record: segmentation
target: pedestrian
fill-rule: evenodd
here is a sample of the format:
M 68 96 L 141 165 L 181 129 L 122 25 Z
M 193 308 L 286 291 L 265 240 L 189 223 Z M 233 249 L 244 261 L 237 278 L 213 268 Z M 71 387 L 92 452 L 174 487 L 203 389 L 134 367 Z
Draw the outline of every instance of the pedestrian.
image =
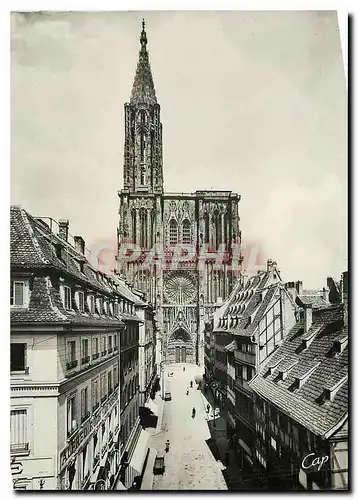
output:
M 169 452 L 170 444 L 169 438 L 166 442 L 165 449 L 166 453 L 167 453 Z
M 183 371 L 185 372 L 185 367 L 183 367 Z
M 210 404 L 207 404 L 206 411 L 207 409 L 207 413 L 209 413 L 210 409 Z
M 192 418 L 195 418 L 196 412 L 195 406 L 194 408 L 193 406 L 192 413 Z
M 192 389 L 193 385 L 193 382 L 191 380 L 190 382 L 190 386 Z
M 186 395 L 190 394 L 189 393 L 189 389 L 186 390 Z

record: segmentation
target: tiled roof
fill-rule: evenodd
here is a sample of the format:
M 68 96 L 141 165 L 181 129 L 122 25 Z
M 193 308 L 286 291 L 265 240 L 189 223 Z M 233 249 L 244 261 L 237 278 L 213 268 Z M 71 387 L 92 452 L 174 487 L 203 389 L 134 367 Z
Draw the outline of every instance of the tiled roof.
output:
M 81 284 L 95 292 L 107 295 L 117 293 L 122 297 L 137 305 L 146 305 L 126 285 L 124 281 L 116 277 L 106 275 L 94 269 L 88 262 L 83 254 L 79 253 L 66 242 L 53 233 L 47 224 L 30 216 L 24 209 L 18 206 L 11 206 L 10 213 L 10 256 L 12 272 L 29 272 L 34 275 L 28 308 L 11 308 L 11 322 L 61 322 L 79 324 L 87 324 L 92 323 L 104 325 L 112 325 L 121 324 L 119 319 L 105 314 L 99 315 L 74 311 L 66 311 L 63 306 L 59 291 L 59 286 L 54 276 L 66 278 Z M 61 258 L 57 255 L 55 245 L 61 244 Z M 138 315 L 130 315 L 132 320 L 139 320 Z
M 347 327 L 343 325 L 343 312 L 342 305 L 340 304 L 313 311 L 313 320 L 311 328 L 308 333 L 318 331 L 311 344 L 304 350 L 302 339 L 304 332 L 304 326 L 303 321 L 297 322 L 281 345 L 268 360 L 260 372 L 249 384 L 253 390 L 265 399 L 271 402 L 282 411 L 317 435 L 324 435 L 346 416 L 348 409 L 348 380 L 341 384 L 332 401 L 323 402 L 323 388 L 332 381 L 342 380 L 343 374 L 348 372 L 348 345 L 341 354 L 334 354 L 332 348 L 333 340 L 343 332 L 348 332 Z M 280 379 L 279 371 L 284 369 L 295 360 L 299 362 L 291 368 L 285 380 Z M 304 378 L 302 387 L 297 388 L 296 378 L 302 378 L 304 374 L 309 374 Z M 275 368 L 268 371 L 268 367 L 276 364 Z
M 325 307 L 329 304 L 321 295 L 315 294 L 317 295 L 309 294 L 304 294 L 297 296 L 296 301 L 297 304 L 301 306 L 305 306 L 309 305 L 314 309 Z
M 124 325 L 122 320 L 127 318 L 122 315 L 118 318 L 107 315 L 90 314 L 89 312 L 82 313 L 75 308 L 70 311 L 66 310 L 63 305 L 58 288 L 56 288 L 49 277 L 35 277 L 33 281 L 32 290 L 30 296 L 29 306 L 25 308 L 19 307 L 15 307 L 11 308 L 10 318 L 12 324 L 19 323 L 52 323 L 82 325 L 116 326 L 120 327 Z M 138 315 L 131 315 L 131 319 L 139 320 Z
M 277 270 L 265 271 L 246 279 L 241 278 L 229 298 L 226 304 L 220 310 L 220 316 L 217 320 L 214 329 L 215 332 L 229 332 L 236 335 L 240 335 L 251 336 L 257 327 L 272 299 L 276 291 L 283 286 L 280 280 L 278 281 L 272 279 L 272 274 Z

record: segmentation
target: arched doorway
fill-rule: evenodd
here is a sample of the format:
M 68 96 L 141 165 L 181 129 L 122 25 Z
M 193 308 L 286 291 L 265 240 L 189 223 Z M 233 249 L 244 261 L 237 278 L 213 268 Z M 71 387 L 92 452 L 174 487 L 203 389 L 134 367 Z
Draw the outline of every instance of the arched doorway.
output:
M 193 357 L 194 352 L 192 339 L 188 331 L 183 328 L 179 328 L 174 331 L 170 338 L 168 348 L 168 356 L 167 361 L 170 363 L 184 363 L 193 362 L 194 358 Z

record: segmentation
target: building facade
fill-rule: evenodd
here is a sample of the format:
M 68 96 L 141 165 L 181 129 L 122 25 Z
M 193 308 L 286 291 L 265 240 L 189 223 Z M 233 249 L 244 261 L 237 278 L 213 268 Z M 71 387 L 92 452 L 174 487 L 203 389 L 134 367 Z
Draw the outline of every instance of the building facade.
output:
M 242 276 L 236 286 L 229 299 L 214 315 L 215 360 L 214 378 L 217 383 L 219 399 L 224 400 L 227 420 L 227 433 L 237 456 L 243 478 L 252 472 L 256 432 L 253 405 L 253 395 L 249 382 L 260 369 L 262 364 L 278 347 L 296 321 L 294 301 L 283 283 L 276 263 L 269 259 L 267 263 L 267 269 L 252 277 Z
M 119 486 L 118 475 L 127 464 L 122 455 L 130 448 L 130 429 L 125 427 L 127 418 L 126 409 L 132 406 L 132 420 L 138 420 L 139 383 L 138 374 L 120 385 L 125 364 L 122 355 L 127 338 L 131 338 L 135 346 L 133 358 L 138 360 L 138 333 L 140 320 L 136 313 L 134 297 L 124 283 L 119 286 L 118 281 L 92 268 L 85 257 L 85 244 L 81 237 L 72 238 L 68 231 L 68 220 L 57 223 L 51 219 L 34 218 L 21 208 L 14 206 L 11 210 L 11 278 L 10 302 L 11 314 L 11 435 L 10 453 L 14 487 L 18 489 L 55 489 L 74 490 L 98 488 L 109 489 Z M 124 392 L 130 401 L 123 402 L 120 397 Z
M 281 346 L 266 363 L 261 372 L 249 383 L 254 392 L 254 404 L 256 424 L 255 457 L 255 467 L 257 475 L 264 479 L 267 488 L 271 490 L 347 490 L 349 486 L 348 477 L 348 273 L 343 273 L 341 303 L 324 304 L 298 296 L 296 300 L 302 312 L 301 318 L 291 331 Z M 337 297 L 337 287 L 331 285 L 330 296 Z
M 168 362 L 204 362 L 204 316 L 220 298 L 225 299 L 231 291 L 240 266 L 240 235 L 238 208 L 240 196 L 230 191 L 197 191 L 193 193 L 164 193 L 162 124 L 160 117 L 160 106 L 157 100 L 147 50 L 147 38 L 143 23 L 140 41 L 141 47 L 130 100 L 124 107 L 125 115 L 125 135 L 123 181 L 123 188 L 119 193 L 120 203 L 119 212 L 118 243 L 120 271 L 134 287 L 145 292 L 147 300 L 155 306 L 160 330 L 163 335 L 164 356 Z

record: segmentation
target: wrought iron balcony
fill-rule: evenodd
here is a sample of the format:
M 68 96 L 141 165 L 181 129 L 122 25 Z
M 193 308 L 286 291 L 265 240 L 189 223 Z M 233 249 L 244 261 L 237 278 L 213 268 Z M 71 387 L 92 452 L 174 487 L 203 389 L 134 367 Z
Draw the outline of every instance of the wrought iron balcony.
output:
M 90 356 L 85 356 L 87 357 L 83 357 L 81 360 L 81 364 L 85 364 L 89 362 L 90 360 Z
M 66 366 L 67 370 L 70 370 L 76 367 L 77 367 L 78 363 L 78 360 L 73 360 L 71 361 L 66 363 Z
M 96 352 L 98 353 L 95 353 L 92 355 L 92 359 L 95 360 L 99 358 L 99 352 Z

